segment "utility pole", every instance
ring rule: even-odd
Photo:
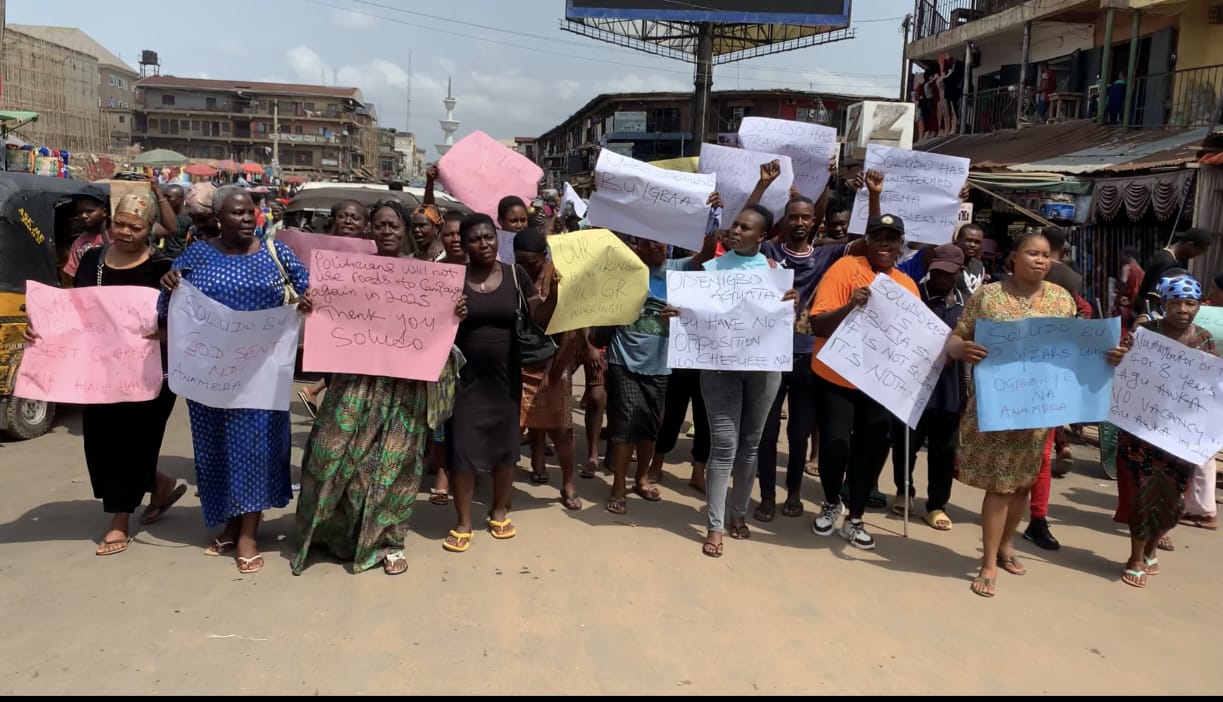
[[[273,100],[273,164],[278,170],[280,169],[279,152],[279,144],[280,140],[279,131],[279,104],[278,100]]]
[[[405,128],[408,133],[412,133],[411,120],[411,104],[412,100],[411,96],[412,72],[412,51],[409,50],[408,72],[407,79],[407,98],[405,124]]]
[[[913,23],[913,14],[907,14],[904,19],[902,24],[903,36],[903,41],[901,53],[901,59],[902,67],[900,77],[900,93],[899,97],[900,101],[905,102],[909,100],[908,89],[910,78],[909,62],[906,56],[907,47]]]
[[[5,0],[0,0],[0,106],[4,106],[3,95],[3,81],[2,70],[4,66],[4,40],[6,21],[6,4]]]

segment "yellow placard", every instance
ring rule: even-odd
[[[551,334],[577,329],[630,324],[638,319],[649,290],[649,270],[634,252],[609,230],[596,229],[551,236],[548,240],[553,264],[560,277],[557,307],[547,330]]]
[[[699,157],[681,157],[679,158],[668,159],[649,162],[650,165],[667,170],[690,173],[698,173]]]

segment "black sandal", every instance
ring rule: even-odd
[[[744,524],[736,526],[732,525],[728,528],[727,533],[730,537],[739,540],[749,539],[751,535],[750,529],[745,522]]]
[[[549,481],[549,477],[547,473],[539,473],[533,472],[530,479],[532,483],[539,484],[545,484]]]
[[[775,500],[763,500],[753,513],[753,518],[760,522],[771,522],[775,517],[776,507]]]
[[[803,504],[800,498],[787,498],[783,506],[782,513],[784,517],[801,517],[804,510]]]

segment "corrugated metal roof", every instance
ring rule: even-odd
[[[364,100],[359,89],[352,87],[343,87],[228,80],[182,78],[170,75],[160,75],[141,79],[138,84],[139,87],[150,87],[234,91],[240,90],[257,93],[310,96],[320,96],[353,99],[362,104]]]
[[[956,136],[919,148],[930,152],[969,158],[973,170],[1082,174],[1133,171],[1177,166],[1193,162],[1209,128],[1133,129],[1116,126],[1101,126],[1088,119],[1014,130],[1005,130],[988,134]]]

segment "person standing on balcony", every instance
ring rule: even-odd
[[[1056,75],[1046,62],[1042,62],[1038,68],[1036,79],[1036,109],[1040,122],[1046,122],[1051,94],[1056,91],[1057,87]]]

